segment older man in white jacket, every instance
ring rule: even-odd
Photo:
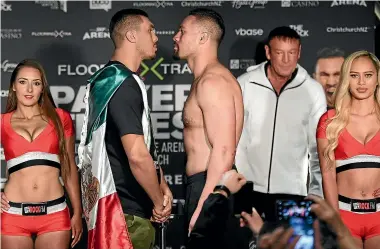
[[[270,32],[267,45],[265,46],[267,61],[255,66],[248,68],[246,73],[237,78],[242,88],[244,103],[244,125],[236,155],[236,165],[239,172],[249,180],[254,182],[254,189],[253,202],[256,209],[266,220],[271,221],[276,220],[276,200],[293,199],[303,199],[308,193],[323,196],[321,174],[317,152],[316,135],[316,129],[320,117],[327,109],[326,101],[323,89],[319,83],[311,78],[305,69],[298,65],[301,49],[300,36],[292,29],[288,27],[278,27]],[[310,171],[310,183],[308,192],[307,185],[307,179]]]

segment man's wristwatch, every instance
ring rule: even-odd
[[[231,194],[231,193],[229,189],[224,185],[218,185],[214,188],[214,192],[220,190],[224,191],[225,192],[226,192],[228,198]]]

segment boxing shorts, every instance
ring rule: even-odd
[[[345,224],[349,229],[354,237],[366,240],[372,237],[380,235],[380,198],[364,200],[351,199],[340,195],[338,196],[340,213],[342,219]]]
[[[1,234],[5,235],[32,236],[32,234],[40,235],[49,232],[70,230],[71,228],[70,215],[68,207],[66,203],[65,196],[63,196],[57,199],[45,202],[37,203],[25,203],[9,202],[10,207],[7,211],[3,211],[1,215]]]

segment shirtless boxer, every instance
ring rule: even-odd
[[[217,50],[223,38],[225,29],[222,17],[213,10],[203,9],[194,9],[183,21],[178,32],[174,37],[174,54],[180,59],[186,59],[190,68],[194,75],[194,80],[183,111],[184,135],[184,140],[187,156],[186,175],[187,173],[186,214],[190,232],[195,223],[204,202],[210,193],[212,193],[222,174],[231,169],[234,163],[235,151],[241,134],[243,123],[243,104],[241,90],[234,76],[218,61]]]

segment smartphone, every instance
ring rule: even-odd
[[[314,233],[313,224],[315,220],[315,215],[311,211],[311,206],[313,203],[312,201],[302,200],[277,200],[276,205],[277,217],[278,221],[283,222],[294,229],[294,236],[301,236],[294,249],[314,249]],[[294,237],[291,238],[294,239]]]
[[[234,216],[240,218],[241,214],[243,211],[247,213],[252,213],[253,201],[252,203],[253,193],[253,189],[254,185],[252,181],[247,181],[238,192],[233,195],[234,205]]]

